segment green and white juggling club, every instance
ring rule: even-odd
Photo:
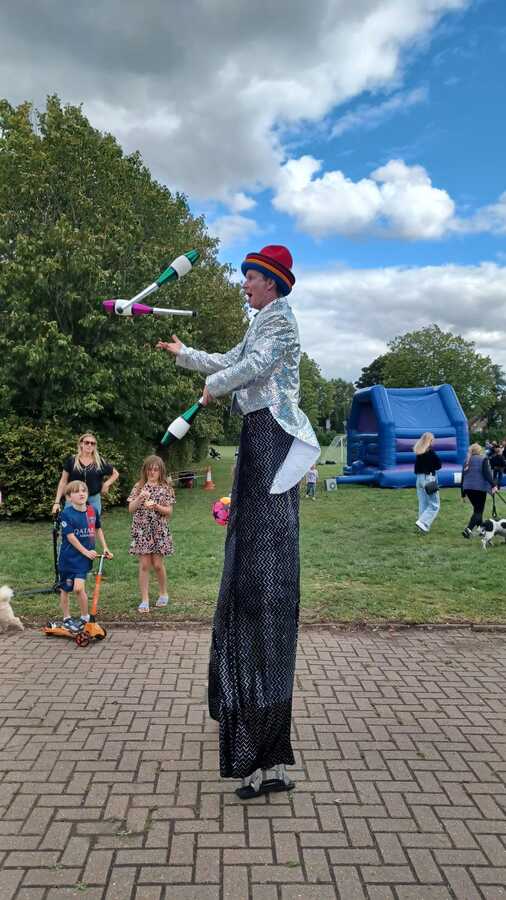
[[[119,308],[115,309],[115,312],[120,315],[131,315],[131,308],[134,303],[139,303],[166,283],[176,281],[188,273],[199,258],[199,253],[195,250],[191,250],[175,259],[167,269],[163,271],[156,281],[145,288],[126,303]]]
[[[204,406],[203,401],[203,396],[198,401],[170,423],[161,441],[162,446],[168,446],[174,442],[183,438],[189,430],[192,423],[196,416]]]

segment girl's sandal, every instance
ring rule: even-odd
[[[157,601],[156,603],[156,607],[159,608],[166,607],[169,603],[169,598],[166,596],[160,596]]]
[[[138,611],[144,613],[149,613],[149,602],[147,601],[143,601],[139,604],[138,609]]]

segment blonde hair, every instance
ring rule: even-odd
[[[464,469],[467,470],[469,467],[472,456],[480,456],[484,455],[484,451],[479,443],[472,443],[469,447],[464,465]]]
[[[149,467],[156,464],[159,468],[159,484],[170,486],[172,486],[172,480],[167,474],[165,464],[162,458],[156,455],[150,455],[144,460],[140,470],[139,481],[137,482],[137,486],[142,489],[148,480],[149,471]]]
[[[94,438],[96,442],[93,452],[93,466],[98,470],[102,468],[104,462],[103,459],[99,453],[97,448],[98,444],[96,436],[91,432],[85,432],[78,439],[76,453],[74,457],[74,469],[81,472],[85,470],[84,469],[80,461],[79,457],[81,450],[81,445],[85,437]]]
[[[429,449],[431,445],[434,440],[434,435],[430,432],[424,432],[416,442],[413,447],[413,450],[417,456],[424,453]]]
[[[77,480],[73,480],[66,485],[65,490],[65,496],[70,496],[70,494],[76,492],[81,489],[85,489],[87,494],[89,494],[88,488],[85,482]]]

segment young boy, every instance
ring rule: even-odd
[[[314,501],[316,498],[316,486],[319,475],[316,465],[317,464],[313,464],[309,470],[306,475],[306,498],[311,497]]]
[[[95,549],[95,535],[99,537],[105,557],[111,559],[113,555],[108,549],[101,526],[100,517],[93,506],[87,505],[88,489],[85,483],[80,481],[72,481],[66,486],[65,495],[71,504],[62,511],[62,540],[58,564],[60,580],[60,597],[64,625],[71,631],[76,633],[82,630],[89,620],[87,595],[85,589],[85,579],[92,567],[92,562],[98,555]],[[69,608],[69,595],[72,591],[77,595],[80,608],[80,619],[71,619]]]

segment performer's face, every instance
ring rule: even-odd
[[[253,308],[259,310],[263,308],[269,303],[277,297],[275,287],[272,281],[266,278],[259,272],[253,269],[248,269],[245,276],[245,281],[243,285],[243,289],[248,299],[249,305]]]

